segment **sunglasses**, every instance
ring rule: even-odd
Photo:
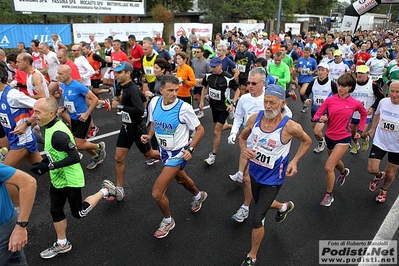
[[[257,82],[251,82],[247,81],[246,85],[247,83],[247,87],[249,85],[255,86],[263,81]]]
[[[80,50],[72,50],[72,52],[76,52]]]
[[[202,53],[200,51],[196,51],[195,53]]]

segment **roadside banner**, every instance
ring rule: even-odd
[[[223,34],[223,33],[226,28],[226,26],[229,26],[229,30],[231,30],[235,27],[237,27],[237,31],[240,27],[244,35],[246,35],[251,32],[258,32],[258,30],[263,30],[265,25],[263,24],[265,23],[258,23],[254,24],[246,23],[242,23],[231,22],[227,23],[222,23],[222,29],[221,33]]]
[[[73,26],[73,31],[74,43],[78,43],[82,41],[89,42],[89,34],[94,33],[96,41],[101,43],[109,36],[113,36],[113,39],[118,39],[123,42],[128,42],[128,35],[135,35],[137,41],[141,41],[145,37],[154,37],[156,33],[160,33],[161,37],[164,27],[163,23],[96,23],[84,24],[75,23]]]
[[[59,36],[59,39],[63,44],[68,45],[72,43],[71,32],[71,28],[70,24],[41,24],[35,25],[31,24],[27,25],[17,24],[0,24],[0,47],[5,48],[17,48],[18,42],[24,42],[26,47],[30,47],[31,41],[35,39],[39,40],[41,42],[46,42],[50,44],[52,42],[51,35],[56,32]]]
[[[212,37],[213,24],[193,23],[175,23],[174,26],[174,36],[177,38],[176,43],[180,43],[180,36],[182,36],[182,32],[185,31],[187,36],[188,38],[193,28],[195,31],[195,33],[198,38],[202,36],[208,36]]]

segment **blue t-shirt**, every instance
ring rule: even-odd
[[[9,196],[7,188],[5,182],[13,176],[16,171],[16,169],[12,167],[5,165],[2,163],[0,163],[0,226],[4,224],[12,218],[14,214],[14,206]]]
[[[230,59],[227,57],[225,57],[222,61],[222,67],[223,71],[225,71],[232,75],[233,75],[233,69],[237,68],[236,67],[235,63]]]
[[[310,58],[306,59],[303,57],[301,57],[298,61],[296,65],[296,69],[302,68],[302,71],[299,72],[298,78],[298,82],[301,83],[308,83],[312,81],[313,79],[313,75],[310,75],[306,73],[309,71],[315,71],[317,68],[317,62],[314,58],[308,57]]]
[[[87,88],[82,84],[74,80],[72,82],[67,85],[63,83],[62,82],[61,86],[63,90],[64,106],[67,108],[70,115],[71,119],[75,120],[79,120],[79,115],[77,114],[85,113],[88,109],[88,108],[86,104],[86,95],[89,91],[89,89]]]

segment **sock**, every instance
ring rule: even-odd
[[[283,203],[283,205],[281,209],[279,209],[279,212],[282,213],[286,211],[288,209],[287,204]]]
[[[386,191],[387,191],[387,189],[383,189],[381,186],[381,190]]]
[[[95,153],[97,154],[91,157],[94,159],[95,159],[99,157],[99,154]]]
[[[217,154],[212,152],[212,153],[215,157],[216,155]]]
[[[382,177],[382,173],[380,171],[379,174],[375,176],[376,178],[380,179]]]
[[[59,239],[57,240],[57,244],[61,246],[65,246],[67,243],[67,239],[66,238],[64,239]]]
[[[14,209],[18,214],[20,211],[20,207],[14,207]]]
[[[249,211],[249,206],[242,205],[241,208],[245,209],[245,210]]]
[[[95,126],[89,128],[94,129],[95,129]]]
[[[256,258],[253,258],[248,255],[250,254],[247,254],[247,257],[251,259],[251,261],[255,263],[256,262]]]
[[[101,188],[100,191],[105,195],[102,197],[107,198],[109,194],[109,192],[107,188],[106,188]]]
[[[325,142],[324,141],[324,136],[320,141],[319,139],[319,143]]]
[[[328,195],[332,196],[332,192],[326,192],[326,194],[330,194]]]
[[[243,174],[243,172],[242,171],[238,171],[238,174],[242,176]]]
[[[170,218],[163,218],[163,221],[166,223],[171,223],[172,221],[172,217],[168,217]]]
[[[195,196],[194,195],[194,199],[197,201],[200,200],[201,196],[201,192],[200,192]]]

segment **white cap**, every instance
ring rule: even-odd
[[[329,65],[326,63],[321,63],[317,66],[320,67],[322,67],[326,69],[327,70],[329,70]]]

